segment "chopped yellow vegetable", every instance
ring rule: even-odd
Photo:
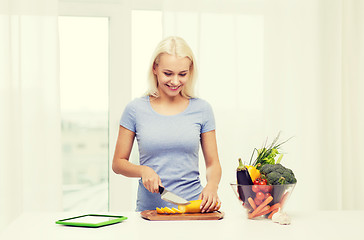
[[[200,207],[202,200],[194,200],[190,201],[190,204],[186,205],[178,205],[178,209],[177,209],[173,207],[172,209],[168,207],[158,208],[157,206],[156,210],[158,214],[173,214],[192,213],[200,213],[201,211]],[[219,210],[218,208],[217,210]]]
[[[176,212],[174,211],[168,207],[164,207],[164,208],[161,209],[166,213],[172,214]]]
[[[173,211],[175,211],[175,213],[180,213],[178,214],[184,213],[180,210],[175,208],[172,208]]]
[[[156,209],[157,213],[162,214],[165,212],[161,209],[157,207]]]
[[[172,209],[167,207],[159,208],[157,206],[156,210],[158,214],[177,214],[175,213],[179,214],[184,213],[178,209],[177,209],[173,207]]]

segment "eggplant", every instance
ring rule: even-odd
[[[243,163],[240,157],[238,160],[239,161],[239,165],[236,170],[237,181],[238,185],[238,193],[241,200],[245,203],[246,200],[252,195],[250,187],[240,186],[241,185],[253,185],[253,182],[251,178],[247,168],[246,167]],[[249,196],[244,196],[247,195]],[[244,191],[243,189],[244,187]],[[244,193],[245,191],[245,195]]]

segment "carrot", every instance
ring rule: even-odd
[[[250,196],[248,199],[248,201],[249,203],[254,210],[257,208],[257,207],[254,201]]]
[[[270,196],[264,200],[255,210],[251,213],[249,218],[254,218],[255,216],[256,215],[267,205],[274,199],[272,198],[274,197]]]
[[[268,219],[272,219],[272,216],[280,210],[278,209],[276,209],[272,211],[268,217]]]
[[[268,205],[266,206],[259,212],[254,216],[254,218],[257,217],[264,215],[270,212],[270,206]]]
[[[269,207],[270,206],[265,206],[260,212],[255,215],[255,217],[262,216],[260,215],[265,215],[273,211],[275,211],[279,209],[281,205],[279,204],[281,203],[277,203],[273,205]]]
[[[281,206],[281,204],[279,203],[275,203],[277,204],[272,205],[269,210],[266,214],[270,212],[277,212]],[[271,213],[270,215],[273,215],[274,213],[273,214]],[[268,217],[269,219],[269,216]]]
[[[272,205],[270,209],[270,211],[273,211],[280,208],[281,206],[281,204],[279,203],[275,203],[277,204]]]

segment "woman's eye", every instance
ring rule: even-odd
[[[163,73],[167,76],[171,76],[172,74],[173,73],[165,72]]]
[[[186,76],[186,73],[182,73],[184,74],[178,74],[182,77]]]

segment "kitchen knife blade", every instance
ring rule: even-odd
[[[161,199],[174,204],[179,205],[186,205],[190,204],[190,202],[175,194],[171,192],[170,192],[163,187],[161,186],[159,186],[159,192],[161,195]]]

